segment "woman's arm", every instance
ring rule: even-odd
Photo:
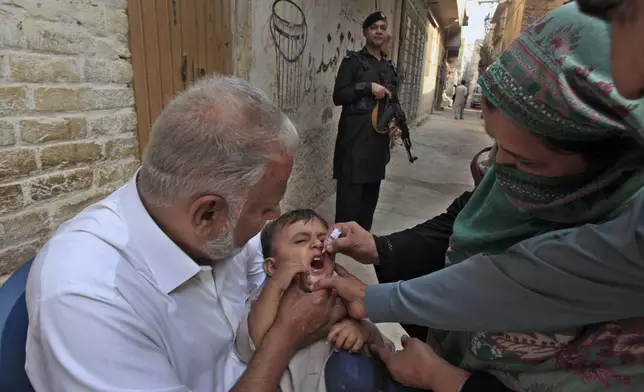
[[[525,331],[548,330],[642,316],[644,312],[641,305],[644,301],[644,194],[638,197],[632,209],[620,217],[600,225],[586,225],[579,228],[552,232],[520,242],[505,253],[497,255],[477,255],[465,261],[428,275],[410,281],[371,286],[367,289],[365,301],[368,318],[375,322],[398,322],[423,325],[433,328],[447,330],[492,331]]]
[[[412,228],[385,236],[374,236],[379,262],[378,267],[378,275],[385,278],[386,282],[391,282],[416,278],[444,268],[445,255],[449,245],[449,240],[452,234],[452,228],[456,217],[465,206],[473,193],[468,191],[461,195],[447,208],[446,212]]]
[[[483,372],[474,372],[465,382],[459,392],[513,392],[513,390],[503,385],[500,381],[490,374]],[[437,389],[436,392],[440,392]]]
[[[436,354],[434,350],[427,344],[419,340],[403,336],[401,340],[403,350],[395,351],[391,345],[373,346],[373,351],[385,364],[392,378],[403,385],[433,392],[504,392],[511,391],[493,376],[482,372],[470,372],[454,366]]]

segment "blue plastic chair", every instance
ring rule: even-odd
[[[332,354],[329,358],[325,366],[325,381],[327,392],[371,392],[375,391],[396,392],[422,392],[425,390],[405,386],[395,381],[391,376],[385,365],[379,360],[362,356],[362,355],[341,350]]]
[[[25,351],[28,323],[28,317],[25,299],[25,292],[27,279],[33,259],[27,262],[12,275],[0,288],[0,392],[35,392],[25,372]]]

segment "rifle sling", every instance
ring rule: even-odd
[[[384,127],[380,130],[378,118],[380,100],[376,100],[376,105],[372,111],[371,118],[371,122],[374,130],[377,133],[385,135],[390,133],[388,127]]]

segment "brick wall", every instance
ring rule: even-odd
[[[528,27],[551,11],[563,5],[566,0],[525,0],[525,5],[524,10],[523,17],[522,30]]]
[[[23,262],[30,258],[60,224],[91,203],[100,199],[130,178],[138,164],[133,91],[131,87],[132,71],[129,61],[128,24],[126,13],[126,0],[14,0],[0,3],[0,283]]]

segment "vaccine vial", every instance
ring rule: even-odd
[[[340,229],[336,228],[331,232],[331,233],[327,239],[326,242],[327,245],[338,239],[342,233]]]

